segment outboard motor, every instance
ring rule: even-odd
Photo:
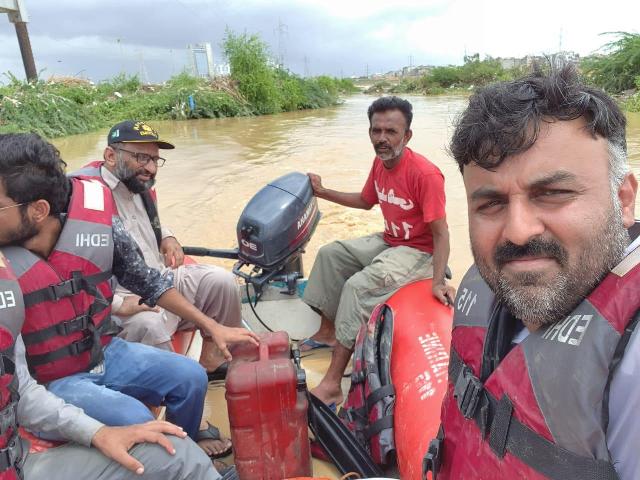
[[[238,237],[238,261],[232,271],[249,282],[259,291],[264,283],[278,276],[284,276],[290,294],[295,292],[295,279],[303,277],[301,255],[320,219],[320,211],[308,176],[298,172],[290,173],[271,182],[254,195],[242,212],[236,230]],[[252,275],[241,271],[244,266],[253,266]]]
[[[252,286],[258,298],[265,283],[276,280],[287,282],[287,293],[294,294],[296,290],[296,280],[303,276],[301,256],[317,225],[321,216],[308,175],[294,171],[271,182],[257,192],[244,209],[237,224],[238,249],[229,250],[215,250],[196,247],[184,247],[185,254],[191,255],[238,259],[232,271]],[[248,273],[244,267],[250,267]]]
[[[239,261],[234,267],[233,272],[259,287],[279,273],[285,274],[288,288],[291,294],[295,288],[295,280],[303,276],[301,254],[318,224],[321,215],[308,176],[298,172],[294,172],[274,180],[264,187],[252,198],[243,211],[237,225],[237,234],[239,249],[238,255]],[[258,271],[258,276],[248,275],[240,270],[245,266],[254,266],[254,272]]]

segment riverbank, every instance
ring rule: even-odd
[[[266,44],[256,35],[236,35],[228,30],[224,43],[224,49],[231,68],[231,76],[212,79],[199,78],[182,73],[159,85],[143,85],[136,76],[119,75],[112,79],[95,84],[86,80],[74,78],[55,78],[33,82],[20,81],[9,73],[5,74],[9,81],[8,85],[0,86],[0,133],[31,131],[50,138],[90,132],[128,118],[144,120],[175,120],[248,116],[327,107],[338,103],[342,95],[359,91],[350,80],[322,76],[311,78],[302,78],[276,65],[271,61]]]
[[[613,95],[624,109],[631,112],[640,112],[640,34],[625,32],[607,33],[614,39],[605,44],[593,54],[577,61],[563,52],[542,57],[535,61],[542,68],[570,61],[575,63],[586,82]],[[525,64],[519,67],[507,69],[503,67],[501,61],[490,57],[480,60],[479,54],[465,56],[463,66],[452,66],[431,67],[428,72],[418,77],[389,77],[381,79],[366,89],[365,93],[380,94],[414,94],[435,95],[467,92],[494,82],[516,79],[529,72],[532,65]]]
[[[109,81],[95,85],[85,80],[69,78],[60,78],[30,83],[13,80],[8,86],[0,86],[0,133],[32,131],[49,138],[89,132],[112,124],[127,118],[150,120],[212,118],[243,116],[324,107],[336,104],[343,93],[351,93],[355,88],[348,82],[327,77],[306,79],[290,76],[289,80],[298,87],[296,92],[282,97],[282,105],[274,104],[272,111],[262,111],[261,106],[246,99],[239,90],[236,82],[231,78],[223,78],[214,80],[202,79],[181,74],[160,85],[142,85],[136,77],[119,76]]]

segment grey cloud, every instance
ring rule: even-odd
[[[237,33],[256,33],[268,44],[275,57],[282,52],[287,67],[297,74],[305,74],[305,56],[308,70],[313,75],[325,74],[350,76],[363,74],[367,64],[371,73],[393,69],[406,65],[413,46],[371,39],[371,32],[392,24],[401,28],[414,20],[419,12],[391,8],[387,11],[361,19],[331,17],[320,8],[294,2],[280,3],[225,1],[137,1],[111,0],[107,2],[93,0],[73,1],[27,0],[30,19],[29,28],[38,68],[45,68],[45,75],[58,74],[73,75],[82,70],[84,75],[97,80],[113,76],[123,69],[129,73],[139,73],[143,64],[151,81],[162,81],[186,65],[186,44],[207,41],[213,45],[215,61],[220,61],[222,41],[226,27]],[[19,58],[18,46],[9,44],[0,55],[0,70],[4,70],[9,58]],[[14,36],[12,26],[0,17],[0,38]],[[448,63],[456,59],[414,57],[414,63]],[[79,43],[78,37],[94,38],[97,42]],[[439,12],[420,8],[420,15]],[[280,22],[285,25],[281,35],[277,31]]]

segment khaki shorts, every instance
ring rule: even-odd
[[[357,239],[333,242],[321,248],[312,269],[302,300],[335,322],[337,340],[345,347],[352,348],[358,331],[361,325],[368,320],[375,306],[385,301],[402,286],[415,281],[433,277],[432,255],[411,247],[403,246],[391,247],[383,241],[382,233],[378,233]]]

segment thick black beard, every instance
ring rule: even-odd
[[[26,214],[27,209],[22,206],[20,208],[21,222],[20,226],[15,232],[10,232],[5,245],[22,246],[29,240],[36,236],[38,232],[36,225],[30,221]]]
[[[143,182],[137,179],[136,175],[125,177],[119,180],[127,187],[129,191],[135,194],[139,194],[151,188],[155,183],[155,179],[151,179],[145,182]]]

